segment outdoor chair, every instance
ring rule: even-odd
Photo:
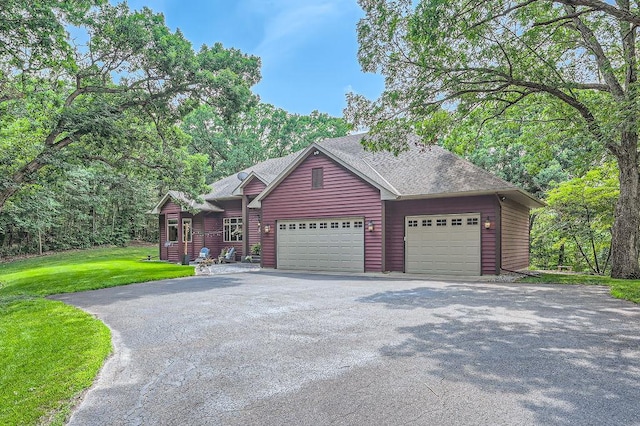
[[[209,257],[209,249],[205,247],[203,247],[200,252],[198,256],[195,260],[195,263],[199,263]]]
[[[232,263],[236,262],[235,258],[235,254],[236,252],[235,247],[231,247],[223,257],[222,254],[219,258],[219,263]]]

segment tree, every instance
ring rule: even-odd
[[[558,264],[572,263],[580,267],[584,265],[591,273],[604,274],[608,269],[611,253],[611,230],[613,222],[615,201],[619,193],[616,166],[610,163],[587,172],[584,176],[571,179],[558,185],[549,191],[547,200],[548,206],[544,208],[532,231],[532,247],[534,254],[534,259],[549,256],[548,247],[552,246],[558,249]],[[539,252],[547,252],[541,256]]]
[[[0,24],[0,87],[3,91],[0,100],[0,212],[8,200],[27,185],[38,181],[39,175],[49,169],[60,168],[88,153],[113,148],[124,159],[137,163],[160,167],[168,161],[179,161],[185,140],[174,127],[178,121],[201,103],[207,104],[220,116],[229,121],[240,111],[255,103],[249,87],[259,81],[259,59],[216,44],[211,47],[203,46],[197,54],[179,31],[173,33],[166,27],[163,17],[146,8],[140,11],[130,11],[125,3],[113,6],[102,1],[43,1],[35,5],[11,0],[9,9],[3,8],[0,17],[8,19]],[[67,23],[73,25],[75,40],[65,30]],[[181,188],[196,193],[200,188],[191,188]],[[76,41],[86,37],[86,45]],[[156,137],[148,137],[151,129]],[[146,134],[141,142],[140,133]]]
[[[182,128],[191,138],[190,146],[191,152],[207,154],[212,171],[207,180],[211,182],[270,158],[280,157],[304,148],[312,143],[326,138],[344,136],[350,129],[344,120],[314,111],[308,116],[293,114],[269,104],[260,103],[248,111],[241,113],[238,120],[226,122],[208,106],[204,105],[193,112],[185,118]]]
[[[369,146],[397,151],[404,148],[399,142],[408,132],[415,132],[427,143],[433,143],[473,110],[482,109],[491,117],[498,117],[508,111],[519,112],[524,101],[544,106],[553,120],[564,120],[568,129],[591,139],[604,148],[616,159],[619,171],[620,193],[616,206],[612,235],[612,277],[640,277],[639,253],[640,237],[640,175],[638,159],[637,30],[640,20],[638,5],[625,0],[523,0],[514,2],[497,0],[423,0],[414,5],[412,1],[359,0],[366,14],[358,25],[360,63],[365,71],[383,73],[386,78],[386,87],[380,98],[373,102],[354,94],[348,96],[347,119],[357,127],[369,127],[378,138],[370,137]]]

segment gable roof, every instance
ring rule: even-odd
[[[182,205],[184,205],[191,209],[202,211],[213,212],[222,212],[225,210],[214,204],[207,201],[201,202],[203,203],[198,203],[186,196],[183,192],[173,191],[168,191],[165,195],[154,207],[149,213],[154,214],[159,214],[161,211],[165,203],[171,199],[176,201]]]
[[[429,198],[469,195],[498,194],[512,196],[516,201],[529,207],[539,207],[545,205],[531,194],[436,145],[426,147],[417,143],[418,137],[412,137],[408,142],[408,150],[397,155],[389,152],[374,152],[366,151],[361,143],[366,134],[356,134],[337,138],[327,139],[313,144],[305,149],[282,157],[267,160],[241,171],[261,180],[268,186],[249,206],[258,207],[260,202],[309,156],[318,151],[326,155],[381,191],[381,199],[396,199]],[[203,196],[206,201],[237,199],[248,178],[241,182],[235,173],[211,184],[211,191]]]

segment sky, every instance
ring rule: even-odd
[[[129,0],[128,4],[133,10],[145,6],[164,15],[167,25],[174,30],[179,28],[197,51],[204,44],[211,45],[219,41],[226,47],[234,47],[246,53],[258,56],[262,59],[262,81],[252,89],[264,102],[272,104],[289,112],[306,115],[315,110],[340,118],[346,105],[345,95],[349,92],[359,93],[371,98],[377,98],[383,88],[382,76],[363,73],[357,60],[357,41],[356,26],[363,13],[355,0]]]

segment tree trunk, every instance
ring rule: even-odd
[[[611,276],[615,278],[640,278],[639,251],[640,217],[640,189],[638,164],[637,141],[637,135],[626,133],[623,138],[617,157],[619,170],[620,193],[615,210],[615,218],[612,230],[611,259],[612,272]]]

